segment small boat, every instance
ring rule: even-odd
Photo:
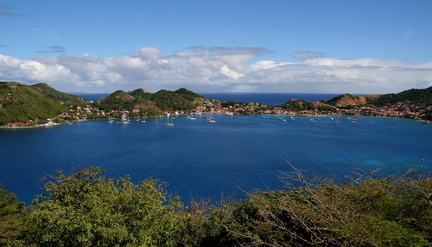
[[[174,126],[174,123],[172,122],[172,118],[168,117],[170,116],[168,115],[166,126],[170,127]]]
[[[125,113],[123,113],[121,119],[120,124],[125,125],[130,123],[129,119],[127,118],[127,114]]]
[[[216,122],[212,116],[211,117],[211,113],[207,119],[207,123],[216,123]]]

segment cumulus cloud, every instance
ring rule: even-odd
[[[409,63],[401,60],[357,59],[343,59],[329,58],[318,53],[313,56],[299,55],[304,52],[297,53],[299,57],[303,56],[304,60],[297,62],[279,62],[268,60],[264,60],[249,64],[251,60],[271,51],[259,48],[223,47],[195,47],[180,51],[168,56],[164,55],[161,49],[154,47],[141,47],[128,56],[116,57],[99,57],[91,55],[63,55],[47,57],[38,57],[27,60],[23,60],[5,55],[0,55],[0,80],[8,80],[31,84],[39,82],[45,82],[62,91],[111,92],[118,89],[127,90],[142,88],[155,92],[161,89],[175,90],[182,87],[198,92],[226,91],[329,93],[394,93],[413,88],[423,88],[432,86],[432,62],[424,63]]]

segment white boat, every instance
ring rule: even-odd
[[[172,121],[172,117],[171,119],[169,113],[167,116],[167,121],[166,126],[172,127],[173,125],[174,127],[174,123]]]
[[[191,120],[197,120],[197,118],[192,116],[191,114],[189,117],[188,115],[188,119]]]
[[[121,119],[120,123],[123,125],[129,124],[130,123],[127,117],[127,114],[125,113],[123,113]]]
[[[211,115],[210,113],[209,116],[207,119],[207,123],[216,123],[216,122],[212,116]]]
[[[158,125],[159,124],[158,119],[157,117],[154,123],[156,125]]]
[[[114,120],[112,116],[109,116],[109,119],[108,123],[111,123],[109,124],[114,123]]]

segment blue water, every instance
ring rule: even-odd
[[[253,101],[255,102],[272,105],[284,104],[291,99],[299,99],[308,101],[313,102],[323,100],[328,100],[341,94],[316,94],[294,93],[203,93],[199,94],[207,98],[215,99],[220,101],[229,100],[240,102],[246,102],[248,103]],[[90,94],[80,93],[82,94],[76,94],[91,101],[96,101],[102,97],[110,95],[106,93]]]
[[[109,93],[71,93],[73,94],[84,98],[91,101],[96,101],[101,98],[104,97],[108,96],[111,94]]]
[[[206,123],[205,118],[190,120],[185,117],[177,117],[174,121],[175,127],[166,127],[163,120],[160,125],[154,125],[150,118],[144,123],[132,120],[130,125],[110,124],[106,121],[89,121],[37,129],[0,129],[0,181],[6,189],[17,194],[20,200],[30,203],[36,194],[41,194],[39,178],[54,174],[61,169],[67,172],[91,165],[98,166],[107,169],[106,176],[116,178],[129,174],[136,183],[151,176],[169,184],[168,192],[180,195],[186,202],[192,197],[212,197],[217,199],[223,194],[231,194],[238,197],[245,197],[244,191],[258,189],[283,189],[283,184],[278,178],[281,172],[293,172],[287,162],[309,173],[320,175],[334,175],[343,180],[345,175],[351,174],[353,167],[360,167],[367,170],[382,166],[381,175],[402,174],[411,169],[416,169],[428,174],[432,174],[432,125],[424,125],[411,120],[398,119],[396,124],[390,118],[359,118],[356,125],[346,118],[341,119],[342,124],[337,125],[328,117],[314,118],[317,123],[312,123],[309,118],[304,117],[293,120],[287,117],[286,123],[273,116],[236,116],[232,117],[215,115],[216,124]]]

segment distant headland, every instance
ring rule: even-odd
[[[411,118],[431,124],[432,116],[432,87],[424,89],[411,89],[397,93],[361,96],[350,94],[342,94],[331,99],[312,102],[301,99],[288,99],[284,104],[270,105],[257,102],[238,102],[230,100],[220,101],[208,98],[183,88],[173,91],[161,89],[154,94],[144,89],[138,89],[128,92],[117,90],[108,96],[100,98],[96,101],[91,101],[79,96],[58,91],[44,83],[40,83],[28,86],[15,82],[0,82],[0,126],[4,128],[14,128],[50,126],[73,121],[118,118],[125,113],[131,118],[142,118],[161,117],[167,114],[208,114],[206,113],[234,115],[269,114],[300,116],[325,115],[356,115],[388,117]]]

